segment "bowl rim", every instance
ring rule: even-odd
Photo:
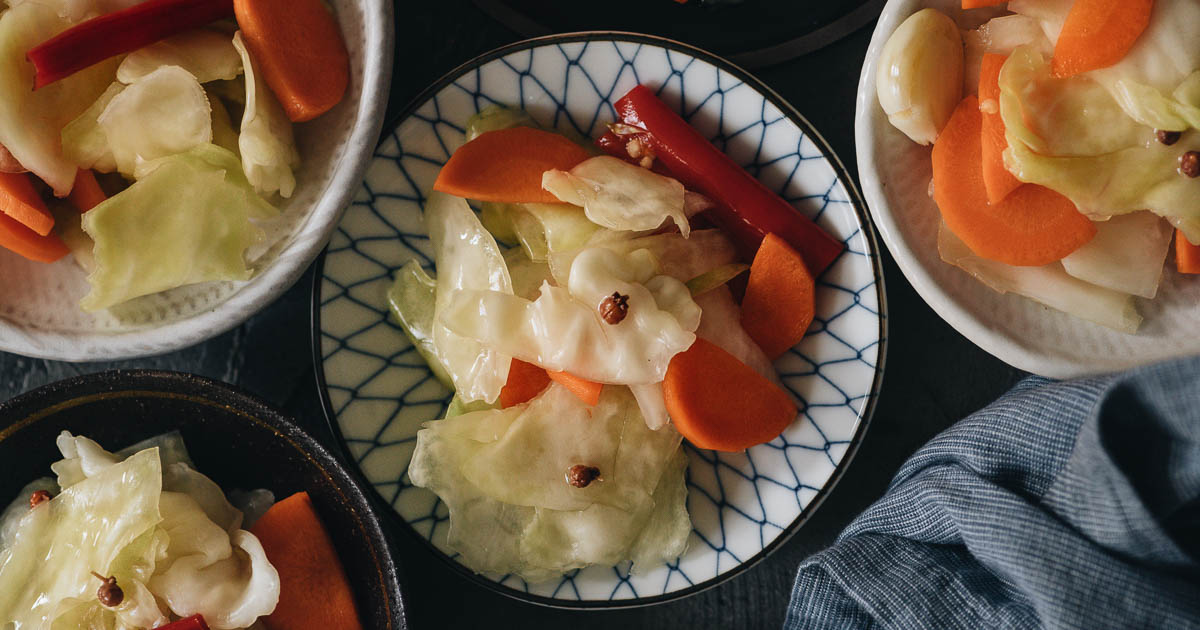
[[[914,250],[918,245],[905,239],[898,216],[889,200],[877,171],[876,144],[883,124],[873,115],[879,106],[875,86],[875,75],[882,50],[887,40],[903,19],[927,5],[926,0],[889,0],[878,20],[865,56],[857,88],[854,132],[860,185],[875,226],[904,276],[927,305],[952,328],[989,354],[1018,369],[1052,378],[1071,378],[1130,368],[1142,363],[1119,356],[1095,357],[1085,364],[1041,350],[1001,331],[970,312],[919,263]]]
[[[715,587],[743,574],[788,542],[812,516],[836,486],[855,457],[868,428],[878,400],[886,359],[888,325],[886,294],[878,244],[874,236],[871,220],[854,180],[827,142],[799,111],[759,79],[735,64],[719,56],[688,44],[657,36],[619,31],[582,31],[525,39],[487,51],[453,68],[416,96],[395,116],[390,117],[385,128],[389,133],[435,95],[466,73],[511,53],[554,44],[600,41],[626,42],[653,46],[688,55],[709,63],[741,80],[775,106],[818,147],[845,188],[870,249],[868,256],[873,267],[879,314],[878,356],[870,389],[856,428],[843,456],[828,479],[797,517],[772,541],[755,554],[731,569],[702,582],[665,594],[620,600],[567,600],[535,595],[495,581],[472,571],[440,550],[413,529],[378,492],[355,462],[353,472],[371,491],[372,498],[384,513],[383,518],[415,540],[462,578],[493,593],[523,602],[562,610],[615,610],[639,608],[680,600]],[[320,312],[326,250],[314,265],[311,320],[314,369],[319,397],[329,428],[346,459],[354,462],[337,419],[326,383],[321,343]]]
[[[347,144],[350,148],[336,166],[320,197],[291,241],[263,271],[213,308],[160,325],[113,333],[98,331],[63,332],[39,329],[17,324],[0,316],[0,350],[32,358],[73,362],[134,359],[174,351],[211,339],[241,324],[274,301],[295,284],[324,248],[360,186],[382,129],[393,69],[394,47],[394,3],[386,0],[363,0],[365,41],[376,45],[364,47],[362,95]]]
[[[388,538],[366,485],[354,473],[357,468],[326,447],[283,412],[242,388],[217,380],[185,372],[149,369],[115,369],[75,376],[40,386],[0,403],[0,422],[12,415],[12,421],[0,427],[0,444],[23,429],[51,417],[62,410],[114,398],[166,398],[219,409],[231,413],[270,431],[300,454],[324,476],[346,505],[362,505],[366,511],[353,510],[352,515],[362,537],[371,549],[371,557],[378,574],[381,600],[385,608],[388,630],[403,630],[407,624],[398,568]]]

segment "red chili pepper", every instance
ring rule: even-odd
[[[820,275],[844,249],[844,244],[835,239],[748,173],[706,139],[643,85],[638,85],[615,103],[617,113],[625,124],[643,129],[648,133],[620,137],[610,132],[597,141],[598,146],[609,154],[622,157],[624,143],[636,136],[652,148],[658,162],[687,187],[705,194],[717,205],[705,213],[735,241],[745,256],[752,257],[766,234],[774,233],[783,238],[801,254],[814,277]]]
[[[74,26],[29,51],[26,56],[36,69],[34,90],[43,87],[111,57],[133,51],[163,39],[234,15],[233,0],[150,0],[120,11],[103,15]]]
[[[210,630],[201,614],[197,614],[159,627],[157,630]]]

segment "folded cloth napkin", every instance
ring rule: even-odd
[[[1125,374],[1063,382],[1030,377],[993,404],[951,427],[917,452],[899,471],[885,496],[854,520],[833,546],[803,562],[798,572],[784,628],[970,628],[1156,628],[1171,629],[1200,628],[1200,361],[1199,357],[1134,370]]]

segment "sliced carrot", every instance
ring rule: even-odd
[[[962,0],[961,7],[963,9],[969,9],[996,6],[1006,3],[1009,0]]]
[[[550,169],[569,170],[590,156],[586,150],[560,134],[527,127],[516,127],[487,132],[458,148],[440,171],[433,188],[438,191],[475,200],[511,203],[559,203],[558,198],[542,188],[542,174]]]
[[[106,200],[106,196],[92,171],[87,169],[79,169],[73,187],[68,199],[80,213],[85,213]]]
[[[34,188],[28,174],[6,173],[0,172],[0,212],[9,216],[39,235],[44,236],[49,234],[54,224],[54,218]]]
[[[982,111],[982,129],[981,133],[983,178],[989,204],[997,204],[1023,184],[1005,166],[1003,154],[1008,145],[1005,133],[1005,126],[999,111],[1000,90],[999,83],[1000,72],[1007,59],[1006,55],[986,53],[982,61],[979,90],[979,100],[981,104],[987,104],[988,111]]]
[[[308,121],[333,108],[343,97],[349,83],[349,56],[335,17],[321,0],[233,0],[235,15],[248,49],[267,84],[293,122]]]
[[[1025,183],[996,205],[988,205],[982,166],[982,117],[976,96],[969,96],[961,102],[935,142],[932,154],[934,199],[948,228],[976,254],[984,258],[1018,266],[1041,266],[1061,259],[1089,241],[1096,234],[1096,228],[1067,198],[1047,188]]]
[[[774,439],[796,418],[797,408],[788,395],[780,388],[724,350],[708,341],[699,338],[688,350],[673,357],[668,367],[663,385],[666,408],[678,431],[695,446],[719,451],[736,452]]]
[[[69,250],[63,242],[56,234],[40,235],[17,221],[0,212],[0,247],[10,250],[30,260],[49,263],[57,261],[67,254]]]
[[[1190,243],[1181,231],[1176,230],[1175,239],[1176,264],[1178,272],[1186,274],[1200,274],[1200,246],[1194,245]]]
[[[1059,77],[1067,77],[1093,70],[1110,66],[1120,61],[1130,50],[1149,23],[1154,4],[1154,0],[1074,0],[1057,40],[1052,61],[1052,72]]]
[[[328,532],[322,524],[307,493],[299,492],[275,504],[251,527],[251,531],[260,541],[268,559],[278,572],[280,580],[279,601],[273,613],[264,619],[268,630],[358,630],[362,628],[354,602],[353,594]]]
[[[741,324],[748,334],[771,359],[778,358],[802,339],[814,316],[814,280],[804,263],[803,257],[781,238],[772,232],[765,237],[756,254],[751,267],[742,304]]]
[[[568,389],[587,405],[593,406],[597,404],[603,387],[602,384],[587,380],[566,372],[562,372],[546,371],[549,379],[560,384]]]
[[[545,369],[533,364],[513,358],[511,362],[507,382],[501,390],[498,401],[501,408],[506,408],[529,401],[543,391],[551,383]]]

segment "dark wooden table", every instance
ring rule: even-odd
[[[1013,385],[1023,374],[985,353],[948,326],[915,293],[887,252],[883,251],[890,335],[881,397],[865,440],[841,483],[807,525],[773,555],[730,582],[680,601],[644,609],[597,612],[556,611],[517,602],[462,581],[405,531],[394,531],[394,548],[404,574],[410,625],[414,628],[652,628],[659,630],[706,628],[777,628],[782,624],[796,567],[807,556],[829,545],[849,521],[883,493],[894,471],[920,445],[961,417],[985,405]],[[294,415],[299,423],[328,445],[333,443],[318,401],[312,360],[310,324],[312,269],[285,296],[243,325],[204,344],[167,355],[133,361],[75,364],[36,360],[0,352],[0,400],[72,375],[116,368],[152,368],[192,372],[236,384]],[[434,79],[478,54],[520,38],[483,14],[468,0],[439,0],[435,2],[397,3],[395,71],[388,110],[393,116]],[[855,175],[853,115],[856,84],[874,23],[841,41],[796,60],[755,72],[801,111],[826,138]]]

